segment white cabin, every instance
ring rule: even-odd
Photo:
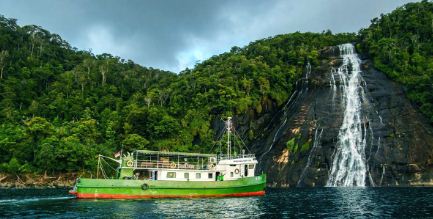
[[[250,154],[246,154],[234,157],[219,156],[212,154],[199,154],[191,153],[169,152],[165,152],[142,150],[137,150],[130,155],[123,158],[121,163],[120,172],[120,178],[129,179],[146,179],[159,180],[182,181],[211,181],[234,180],[246,177],[253,177],[255,172],[257,161],[254,155]]]

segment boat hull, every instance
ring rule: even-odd
[[[264,174],[260,176],[242,178],[238,180],[226,181],[205,182],[193,181],[164,181],[142,180],[101,179],[89,179],[83,178],[79,179],[76,185],[75,190],[70,192],[78,198],[97,199],[137,199],[160,198],[191,198],[214,197],[231,197],[260,196],[265,194],[264,190],[266,181],[266,177]]]

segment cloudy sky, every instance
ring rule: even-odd
[[[39,0],[35,1],[21,0],[0,0],[0,13],[6,17],[18,19],[19,25],[35,24],[61,36],[73,46],[83,50],[90,50],[96,54],[107,52],[126,59],[130,59],[139,64],[177,72],[192,66],[196,63],[209,57],[227,51],[233,46],[243,46],[254,40],[278,34],[299,31],[304,32],[308,31],[317,32],[329,29],[335,32],[355,32],[369,24],[371,19],[378,16],[382,13],[387,13],[409,1],[405,0],[261,0]]]

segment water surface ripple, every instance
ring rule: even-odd
[[[323,218],[433,218],[433,188],[296,188],[291,189],[268,189],[265,197],[228,198],[198,199],[164,199],[142,200],[78,200],[66,194],[67,190],[51,189],[0,189],[0,218],[75,218],[79,217],[84,218],[295,218],[315,217]]]

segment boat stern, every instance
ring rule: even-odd
[[[79,183],[79,179],[78,177],[72,189],[68,191],[68,193],[75,196],[76,198],[78,193],[77,190],[77,184]]]

